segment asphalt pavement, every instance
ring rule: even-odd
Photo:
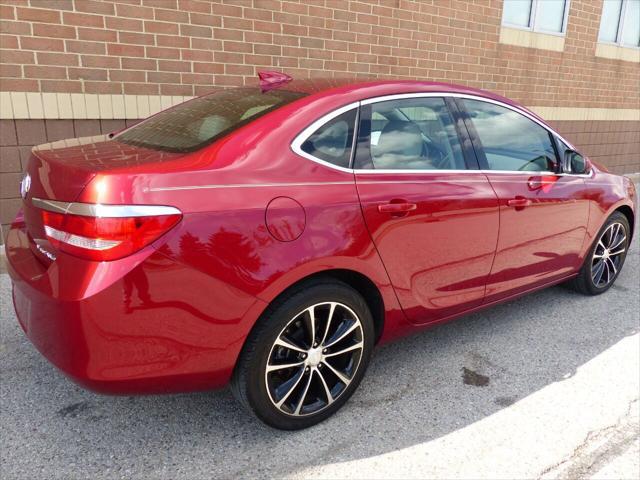
[[[337,415],[316,427],[300,432],[281,432],[265,426],[241,409],[228,390],[195,394],[137,397],[108,397],[87,392],[71,383],[42,357],[25,338],[16,321],[10,301],[10,282],[7,274],[0,274],[0,469],[1,478],[242,478],[246,477],[353,478],[640,478],[639,420],[640,362],[640,264],[637,235],[617,284],[604,295],[588,298],[561,287],[550,288],[379,348],[359,390]]]

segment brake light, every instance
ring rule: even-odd
[[[55,248],[75,256],[96,261],[108,261],[125,257],[145,247],[167,232],[178,223],[182,216],[177,209],[166,207],[93,206],[86,204],[66,204],[73,206],[78,210],[97,214],[79,215],[46,209],[42,210],[42,215],[45,233],[48,239]],[[154,208],[164,209],[160,215],[142,215],[145,209],[152,213]],[[60,202],[46,201],[45,208],[51,208],[52,204]],[[168,208],[178,213],[166,213]],[[68,206],[65,211],[75,210]],[[98,214],[101,213],[113,216],[103,216]],[[131,216],[118,216],[127,213]]]

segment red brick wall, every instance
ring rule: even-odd
[[[458,82],[499,92],[529,105],[588,107],[637,107],[640,97],[640,67],[634,63],[594,57],[602,0],[571,0],[564,52],[555,52],[498,44],[503,0],[395,0],[363,1],[329,0],[284,1],[276,0],[228,0],[222,3],[192,0],[121,0],[100,2],[88,0],[9,0],[0,8],[1,84],[4,91],[196,95],[211,89],[211,85],[235,85],[254,80],[257,68],[276,67],[296,76],[343,75],[404,77]]]

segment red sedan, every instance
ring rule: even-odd
[[[55,142],[34,148],[22,185],[23,208],[9,232],[6,245],[17,317],[28,338],[56,366],[82,386],[105,393],[142,393],[188,391],[221,387],[230,382],[237,398],[267,424],[284,429],[305,428],[331,416],[348,400],[362,379],[376,344],[554,284],[568,281],[583,294],[596,295],[610,289],[623,265],[633,230],[636,195],[632,182],[592,163],[534,113],[507,99],[484,91],[446,84],[405,81],[358,82],[297,80],[273,72],[262,76],[261,86],[223,90],[185,102],[116,134]]]

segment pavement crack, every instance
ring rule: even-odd
[[[565,479],[574,479],[583,478],[595,474],[615,458],[625,452],[639,435],[637,425],[638,421],[637,412],[639,399],[637,398],[629,403],[626,413],[619,417],[615,424],[597,430],[593,430],[588,433],[582,443],[578,445],[570,455],[544,469],[539,475],[538,479],[550,478]]]

